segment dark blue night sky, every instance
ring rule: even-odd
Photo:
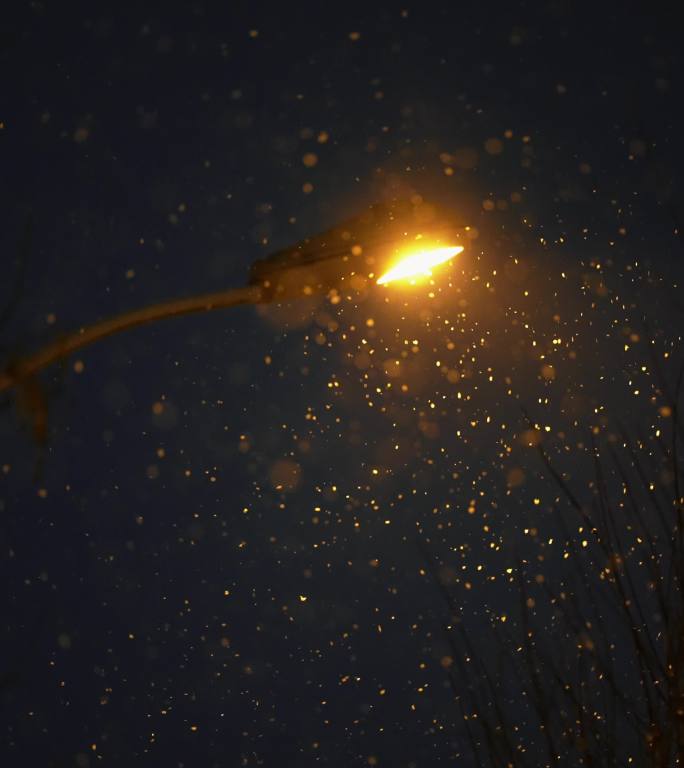
[[[0,647],[0,763],[3,767],[194,766],[474,766],[675,765],[683,755],[684,647],[680,653],[684,544],[680,547],[684,447],[677,384],[682,361],[682,100],[680,36],[668,4],[368,3],[363,10],[338,5],[187,2],[99,4],[14,1],[5,7],[0,25],[0,371],[43,345],[96,320],[162,300],[244,285],[253,262],[385,201],[432,200],[468,227],[464,253],[419,286],[359,290],[166,320],[103,340],[0,396],[0,557],[3,584]]]

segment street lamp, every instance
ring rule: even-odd
[[[416,195],[409,200],[399,200],[370,206],[362,214],[332,229],[257,261],[251,266],[249,283],[243,287],[159,303],[121,314],[83,327],[19,360],[0,373],[0,393],[33,379],[38,372],[101,339],[131,328],[166,318],[248,304],[264,304],[343,289],[358,291],[370,282],[383,286],[402,280],[412,283],[430,275],[433,268],[451,259],[464,249],[458,243],[465,228],[456,224],[451,216]]]

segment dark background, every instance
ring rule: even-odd
[[[75,766],[392,765],[472,764],[446,673],[448,647],[441,628],[447,609],[423,558],[427,548],[441,563],[440,578],[458,590],[471,637],[486,648],[488,623],[499,620],[512,598],[505,572],[526,547],[551,550],[540,569],[561,569],[545,534],[529,539],[530,526],[553,532],[552,503],[557,495],[535,453],[525,448],[526,416],[568,447],[558,452],[580,493],[587,483],[583,434],[608,430],[608,414],[650,428],[658,420],[653,369],[643,370],[649,328],[660,350],[678,350],[680,329],[681,63],[679,32],[667,4],[483,3],[368,3],[366,8],[197,2],[156,4],[7,3],[0,25],[0,299],[17,307],[0,330],[5,363],[79,324],[154,301],[243,283],[253,260],[327,228],[378,200],[417,193],[450,207],[477,234],[430,299],[427,288],[366,293],[332,306],[323,299],[285,307],[247,308],[160,323],[101,343],[64,365],[44,373],[51,415],[44,460],[21,411],[9,399],[0,419],[0,536],[2,543],[2,765]],[[28,225],[31,241],[23,273],[19,245]]]

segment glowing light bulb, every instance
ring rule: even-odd
[[[432,268],[448,261],[463,251],[463,246],[451,246],[410,253],[405,255],[376,281],[380,286],[397,280],[431,276]]]

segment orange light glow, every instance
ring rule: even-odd
[[[432,273],[432,268],[448,261],[463,251],[463,246],[452,246],[410,253],[404,256],[378,279],[377,284],[382,285],[402,279],[429,277]]]

